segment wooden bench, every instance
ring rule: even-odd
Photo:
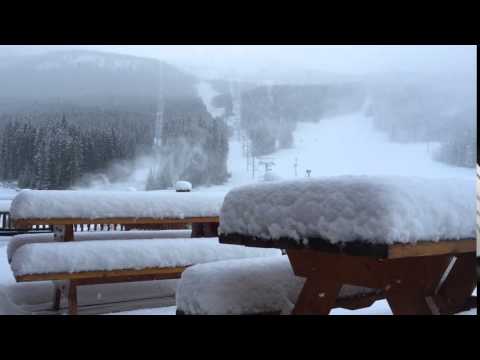
[[[176,279],[180,278],[185,267],[175,267],[173,268],[156,268],[136,270],[132,269],[126,269],[111,271],[99,271],[80,273],[43,274],[20,276],[15,277],[17,282],[47,281],[55,281],[55,286],[53,304],[53,309],[57,311],[60,309],[61,300],[64,295],[64,287],[58,285],[57,281],[68,281],[68,300],[69,314],[77,315],[77,287],[84,285],[104,284],[111,283]],[[67,242],[75,240],[75,224],[123,224],[127,225],[146,224],[153,226],[161,225],[165,228],[179,227],[177,225],[193,225],[192,238],[203,238],[217,235],[218,217],[194,217],[196,218],[174,219],[139,218],[96,218],[90,219],[82,218],[70,219],[64,218],[36,219],[27,219],[15,220],[16,226],[29,227],[40,224],[52,226],[54,231],[55,242]]]
[[[375,301],[382,298],[386,299],[395,315],[416,314],[451,314],[466,310],[476,306],[476,298],[471,295],[476,286],[476,239],[469,239],[421,243],[405,245],[368,244],[363,242],[346,243],[339,246],[319,238],[311,238],[301,246],[293,239],[285,238],[268,240],[237,234],[221,235],[220,242],[224,244],[233,244],[257,247],[278,248],[286,250],[295,274],[307,279],[292,314],[328,314],[335,306],[353,309],[368,307]],[[346,284],[382,290],[380,294],[370,298],[345,299],[339,302],[337,298],[340,287]]]
[[[476,286],[475,193],[475,179],[470,177],[446,178],[424,178],[401,176],[360,176],[350,175],[275,182],[247,186],[232,190],[225,198],[221,212],[220,241],[225,244],[241,244],[246,246],[278,248],[286,251],[295,274],[307,279],[294,310],[295,314],[328,314],[336,304],[338,291],[345,284],[382,290],[394,314],[441,314],[457,312],[472,302],[471,295]]]
[[[99,271],[72,273],[40,274],[17,276],[16,281],[20,283],[24,282],[47,281],[64,281],[68,282],[68,292],[67,296],[68,302],[68,311],[69,315],[78,315],[77,287],[85,285],[105,284],[129,282],[147,281],[173,279],[179,279],[186,267],[174,267],[172,268],[152,268],[140,270],[136,269],[108,271]],[[64,297],[65,287],[56,285],[55,289],[53,307],[57,312],[60,308],[62,296]]]
[[[176,298],[178,315],[275,315],[288,314],[291,307],[296,301],[304,283],[301,277],[295,276],[287,256],[277,256],[268,258],[246,259],[226,261],[196,265],[186,270],[177,289]],[[334,307],[340,307],[352,309],[368,306],[375,301],[383,297],[383,291],[375,289],[349,286],[347,285],[340,290]]]
[[[77,225],[103,225],[120,224],[124,228],[160,228],[164,229],[192,227],[192,238],[216,237],[219,220],[218,216],[223,199],[224,194],[178,193],[165,191],[153,192],[108,192],[68,191],[27,191],[19,193],[12,203],[11,220],[16,228],[31,228],[39,225],[52,227],[55,242],[74,242]],[[66,281],[70,282],[69,298],[69,312],[73,314],[77,312],[76,287],[81,285],[132,281],[140,281],[164,279],[178,279],[185,267],[172,267],[174,268],[128,269],[116,269],[112,271],[96,271],[84,273],[40,274],[15,277],[18,282],[51,280],[57,282]],[[54,308],[59,309],[62,292],[60,287],[56,286],[54,298]]]

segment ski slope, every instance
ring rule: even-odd
[[[268,156],[275,164],[272,168],[273,173],[283,179],[292,179],[306,177],[306,171],[311,169],[311,176],[316,177],[345,175],[393,175],[435,178],[440,177],[455,177],[472,178],[475,174],[475,169],[453,167],[433,160],[432,156],[438,145],[422,143],[410,144],[403,144],[390,142],[385,134],[375,129],[372,118],[366,116],[361,112],[324,119],[317,123],[300,123],[294,134],[294,146],[290,149],[280,150]],[[232,175],[231,179],[225,186],[229,188],[240,185],[259,181],[263,181],[265,170],[256,160],[256,174],[254,178],[246,170],[246,159],[242,152],[242,144],[234,139],[230,144],[230,151],[228,161],[228,168]],[[294,165],[297,160],[297,176]]]

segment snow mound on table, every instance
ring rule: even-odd
[[[178,193],[180,191],[184,191],[188,192],[192,191],[192,185],[190,182],[184,181],[177,181],[175,185],[175,189]]]
[[[188,238],[191,234],[191,230],[164,230],[160,231],[121,231],[87,232],[79,232],[75,233],[75,241],[109,240],[149,239],[171,238]],[[54,236],[52,232],[48,234],[29,234],[17,235],[11,238],[7,247],[7,253],[8,261],[11,262],[14,253],[23,245],[35,243],[50,243],[54,242]]]
[[[178,310],[190,315],[230,315],[253,314],[276,312],[287,314],[291,313],[305,281],[303,278],[295,276],[287,256],[223,261],[207,264],[196,265],[186,270],[178,284],[176,298]],[[344,286],[338,297],[347,297],[372,292],[370,289],[353,286]]]
[[[188,239],[149,239],[98,241],[89,241],[58,243],[41,243],[24,245],[14,253],[11,263],[12,272],[17,276],[32,274],[67,273],[91,271],[103,271],[127,269],[139,269],[188,266],[196,264],[222,260],[280,255],[281,251],[274,249],[257,249],[240,246],[219,244],[218,238]]]
[[[240,187],[229,192],[225,198],[220,218],[220,234],[238,234],[268,239],[290,238],[300,242],[308,238],[322,238],[333,243],[356,241],[363,241],[373,243],[413,243],[419,241],[437,241],[445,239],[473,238],[475,234],[475,179],[428,179],[401,177],[342,176],[336,177],[259,184]]]
[[[186,193],[171,191],[134,192],[106,191],[48,191],[26,190],[17,195],[11,205],[11,214],[14,219],[82,218],[86,219],[103,218],[156,218],[163,219],[170,218],[181,219],[189,217],[218,216],[226,193],[220,192],[196,192]]]

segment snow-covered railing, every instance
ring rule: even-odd
[[[10,219],[10,213],[8,212],[0,212],[0,229],[2,230],[9,229],[11,228]]]

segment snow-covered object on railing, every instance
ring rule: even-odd
[[[175,185],[175,190],[178,192],[188,192],[192,191],[192,185],[190,182],[184,181],[177,181]]]
[[[219,234],[236,234],[272,240],[287,238],[300,242],[308,242],[307,238],[319,238],[334,243],[357,241],[387,244],[423,241],[436,241],[447,239],[473,238],[475,234],[475,181],[472,173],[472,179],[427,179],[404,177],[387,177],[347,176],[267,183],[246,186],[234,189],[226,196],[221,213]]]
[[[197,192],[185,193],[170,191],[131,192],[109,191],[41,191],[31,190],[22,192],[13,199],[11,207],[11,214],[13,219],[32,219],[73,218],[89,219],[108,218],[134,218],[181,219],[191,217],[211,217],[218,216],[226,193],[220,192]]]
[[[261,258],[225,261],[196,265],[186,270],[178,284],[176,296],[177,310],[189,315],[235,315],[280,312],[284,314],[290,314],[306,279],[294,275],[287,256],[277,256]],[[372,292],[372,289],[353,286],[343,286],[338,297],[342,298]]]
[[[77,232],[75,235],[75,241],[115,240],[149,239],[160,239],[164,238],[168,239],[179,238],[188,238],[191,234],[191,230],[162,230],[160,231],[123,231],[83,232]],[[28,244],[41,243],[50,243],[55,242],[53,233],[48,233],[46,234],[27,234],[17,235],[11,238],[7,247],[7,253],[8,261],[11,262],[14,253],[21,247]]]
[[[97,241],[88,241],[57,243],[40,243],[24,245],[14,253],[11,263],[11,269],[16,276],[35,274],[70,273],[76,272],[99,271],[176,267],[180,267],[215,261],[266,256],[281,256],[281,251],[274,249],[257,249],[240,246],[219,244],[218,238],[204,238],[192,239],[148,239]]]

